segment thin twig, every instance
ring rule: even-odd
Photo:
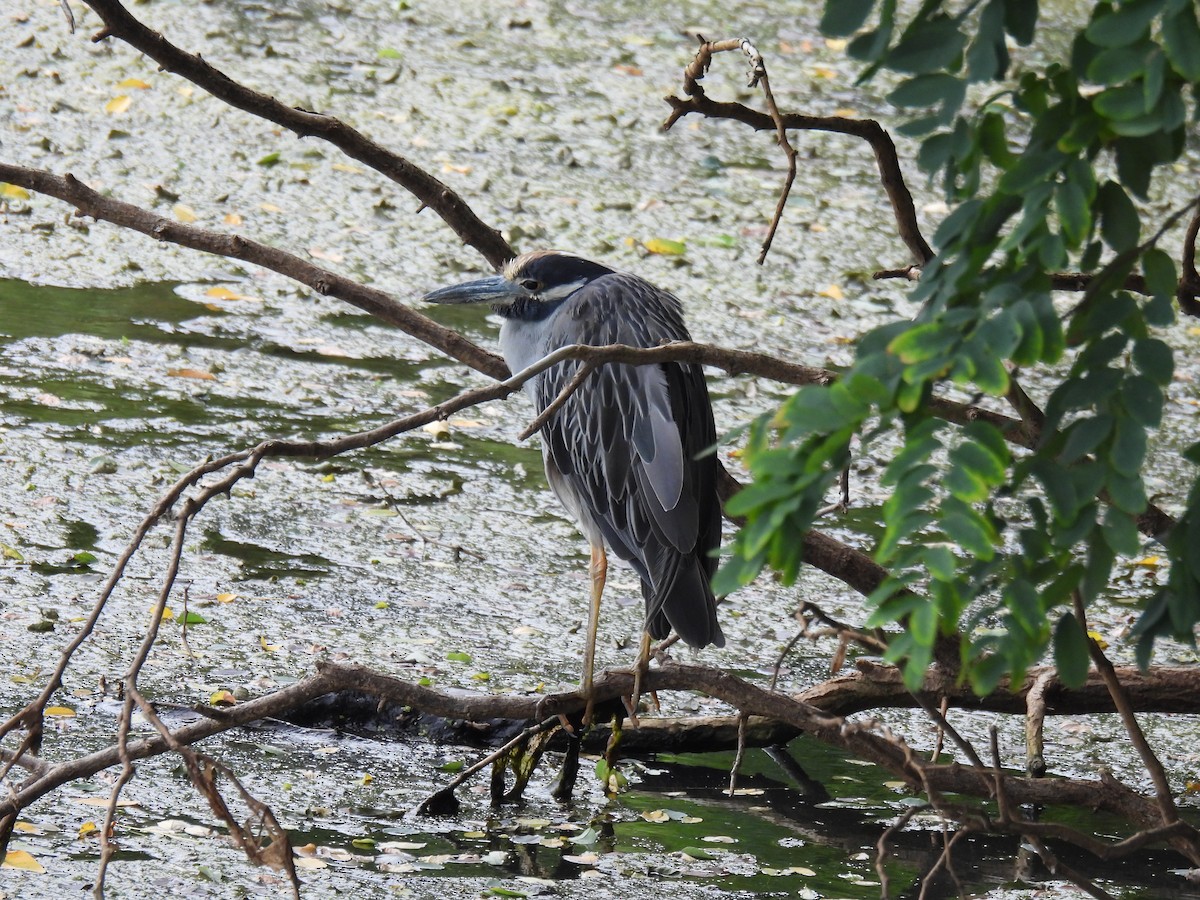
[[[572,378],[560,391],[554,399],[518,436],[518,441],[524,441],[537,434],[575,391],[580,387],[596,366],[590,362],[585,362],[580,365]]]
[[[423,815],[430,806],[436,802],[436,798],[453,793],[455,789],[479,772],[502,758],[515,748],[532,737],[559,725],[559,718],[556,714],[526,728],[501,746],[462,771],[446,785],[419,803],[412,811],[414,815]]]
[[[736,792],[737,779],[744,757],[746,746],[745,737],[747,716],[743,714],[738,717],[738,738],[737,749],[730,769],[728,794],[731,798]]]
[[[1112,665],[1095,639],[1088,635],[1086,614],[1082,594],[1077,590],[1072,592],[1072,605],[1077,624],[1085,633],[1089,654],[1093,663],[1105,682],[1128,735],[1155,787],[1155,793],[1164,825],[1169,825],[1179,820],[1179,815],[1166,774],[1161,762],[1150,747],[1140,726],[1133,709]],[[1200,848],[1191,858],[1194,864],[1200,864]]]

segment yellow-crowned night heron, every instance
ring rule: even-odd
[[[691,646],[724,645],[710,581],[718,560],[712,555],[721,540],[721,509],[717,491],[714,419],[702,370],[698,365],[670,363],[641,366],[609,363],[591,373],[545,424],[542,433],[544,465],[553,492],[579,524],[590,544],[592,591],[582,688],[590,703],[599,606],[607,571],[605,544],[639,574],[646,610],[638,675],[648,663],[650,639],[664,639],[672,628]],[[516,373],[559,347],[575,344],[651,347],[689,338],[678,298],[640,278],[573,255],[544,251],[528,253],[508,263],[500,275],[432,291],[422,299],[437,303],[488,303],[504,319],[499,337],[506,363]],[[579,371],[579,361],[562,361],[524,385],[540,414]]]

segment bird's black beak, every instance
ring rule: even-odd
[[[421,299],[426,302],[448,304],[489,303],[500,306],[511,304],[519,295],[520,289],[502,276],[497,275],[460,284],[444,287],[425,294]]]

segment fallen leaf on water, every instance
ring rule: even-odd
[[[118,83],[116,87],[123,89],[132,89],[145,90],[151,88],[150,84],[140,79],[131,77]]]
[[[437,438],[448,437],[451,433],[451,428],[445,421],[439,420],[422,425],[422,430],[432,435]]]
[[[824,290],[819,292],[819,295],[827,297],[836,300],[840,300],[844,299],[844,294],[839,285],[831,284]]]
[[[119,95],[108,102],[104,108],[107,113],[114,115],[118,115],[127,111],[132,103],[131,98],[127,95]]]
[[[5,182],[0,182],[0,197],[7,199],[27,200],[30,199],[30,193],[23,187]]]
[[[725,835],[708,835],[701,838],[703,841],[713,843],[732,844],[737,842],[737,839],[731,836]]]
[[[213,692],[209,698],[209,703],[214,706],[228,706],[235,705],[237,701],[236,697],[229,691],[224,689]]]
[[[846,49],[848,43],[848,39],[842,39],[826,38],[825,43],[827,48],[836,52],[840,52]]]
[[[266,212],[276,213],[283,212],[282,208],[275,204],[268,202],[260,203],[260,209]]]
[[[176,204],[173,208],[174,215],[181,223],[188,224],[198,221],[198,216],[192,208],[184,204]]]
[[[1159,556],[1155,555],[1156,556],[1148,556],[1134,562],[1133,565],[1152,567],[1156,567],[1160,565],[1161,561]]]
[[[327,868],[329,864],[325,861],[314,857],[299,856],[293,861],[296,868],[313,870]]]
[[[244,300],[253,299],[223,286],[215,286],[205,290],[205,296],[216,299],[225,300]]]
[[[107,808],[110,804],[110,798],[106,796],[102,797],[86,797],[76,798],[78,803],[89,806]],[[140,806],[136,800],[128,799],[119,799],[116,804],[117,808],[122,808]]]
[[[45,873],[45,868],[30,854],[26,851],[20,850],[7,850],[2,867],[24,870],[40,874]]]
[[[581,865],[594,865],[598,863],[600,858],[598,854],[591,852],[575,855],[573,854],[563,855],[561,860]]]
[[[332,163],[332,168],[336,171],[352,174],[363,174],[364,170],[358,167],[357,167],[343,163]]]
[[[180,369],[169,369],[166,374],[171,377],[187,378],[201,380],[215,380],[215,376],[211,373],[201,370],[186,368]]]
[[[98,827],[94,821],[89,820],[81,824],[78,831],[78,838],[84,838],[90,836],[90,835],[99,831]]]
[[[239,226],[245,223],[242,216],[236,213],[227,213],[223,218],[224,225]]]
[[[660,238],[653,238],[644,242],[643,245],[650,253],[662,255],[681,255],[685,253],[686,249],[684,242]]]
[[[39,835],[44,833],[40,827],[29,822],[23,821],[19,821],[14,824],[14,831],[31,834]]]
[[[45,715],[49,717],[73,717],[77,715],[74,710],[68,707],[62,706],[50,706],[45,711]]]
[[[645,811],[641,814],[641,818],[648,822],[657,823],[661,823],[669,821],[670,817],[667,811],[660,809]]]
[[[228,603],[236,600],[239,596],[238,594],[230,592],[226,592],[217,594],[215,599],[221,603]]]
[[[262,649],[267,652],[275,652],[279,650],[279,645],[270,643],[269,644],[265,636],[260,636],[259,642]]]

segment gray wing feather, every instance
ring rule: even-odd
[[[715,562],[707,556],[720,542],[720,507],[716,496],[714,459],[695,459],[716,440],[703,374],[697,366],[669,364],[658,366],[605,365],[593,372],[562,406],[544,431],[544,452],[553,487],[589,535],[600,535],[618,556],[631,562],[642,578],[647,605],[647,628],[655,638],[665,637],[671,625],[691,645],[723,644],[709,582]],[[652,348],[668,341],[689,339],[677,298],[630,274],[610,274],[594,280],[571,297],[551,320],[548,346],[624,344]],[[536,383],[536,400],[540,410],[553,401],[578,370],[580,363],[569,361],[549,369]]]

